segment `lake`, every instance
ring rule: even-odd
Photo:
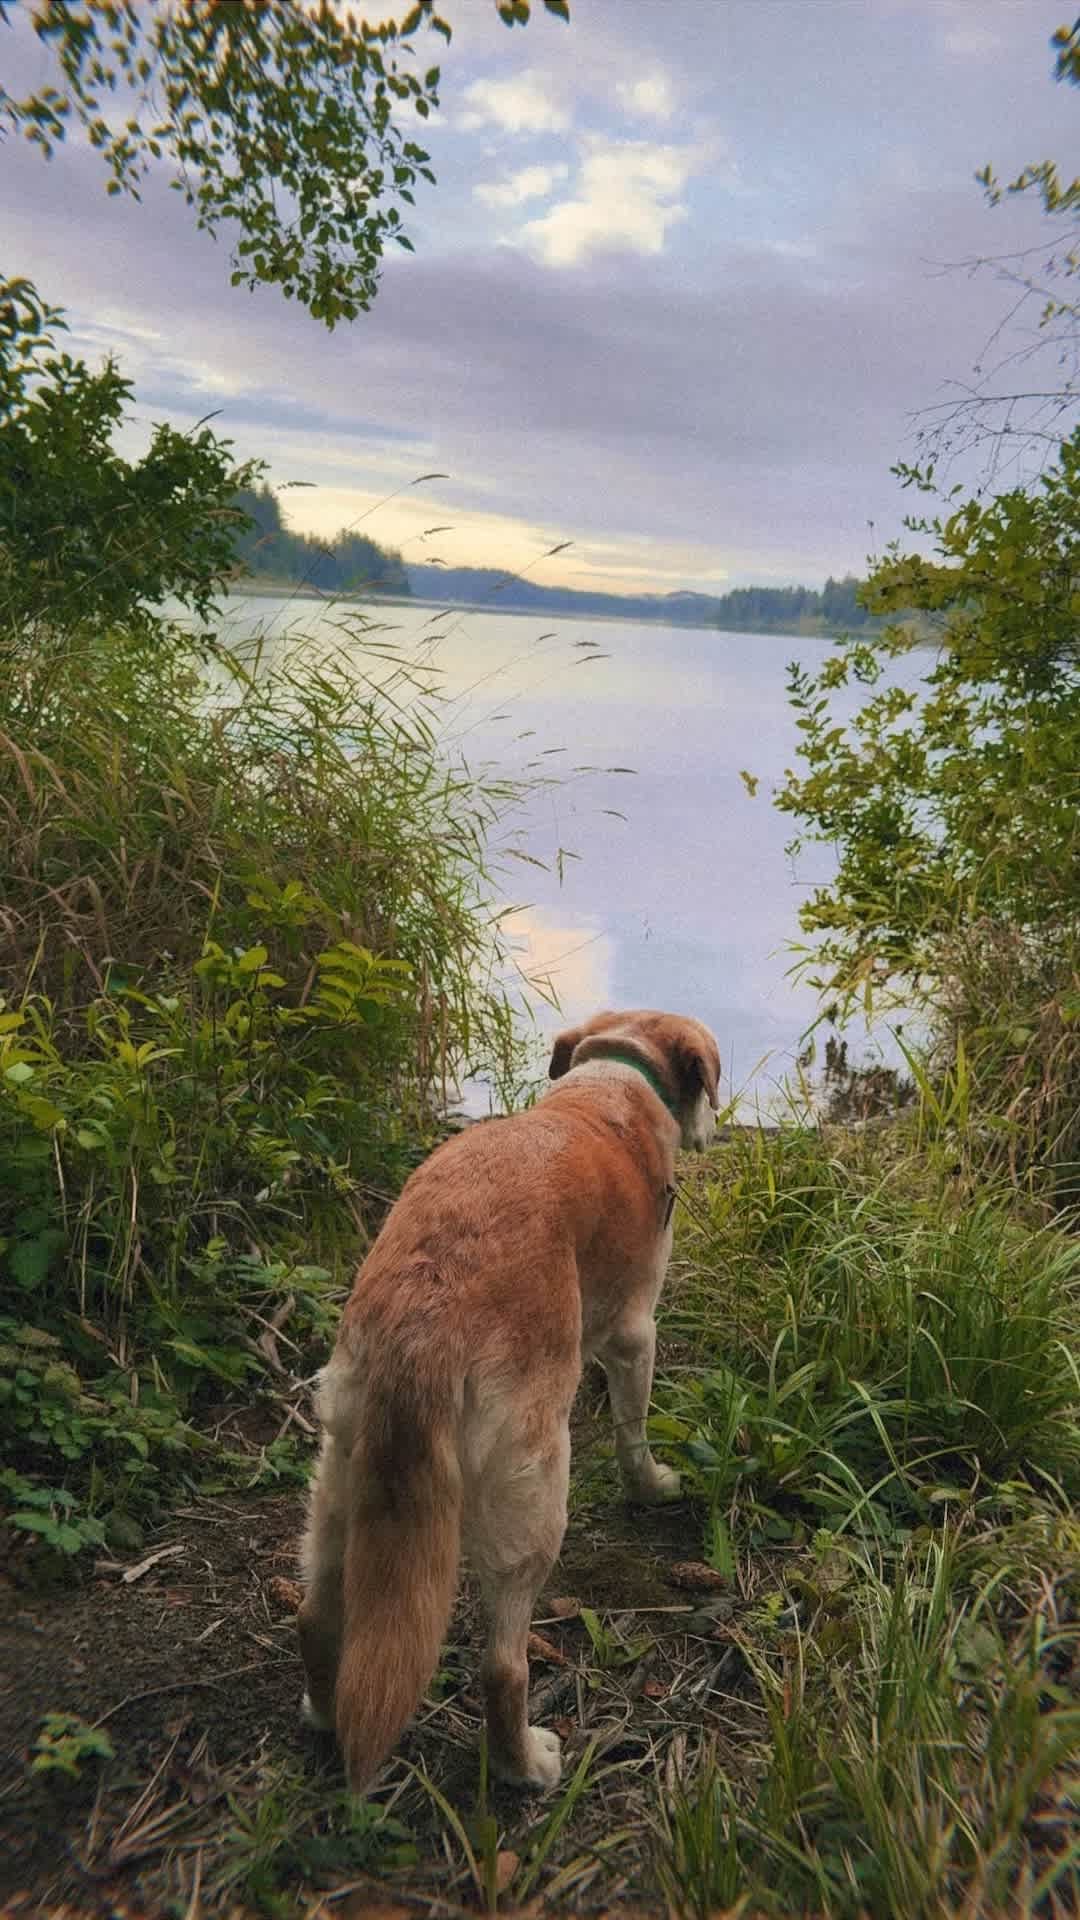
[[[649,1005],[693,1013],[718,1035],[730,1093],[739,1093],[743,1112],[773,1108],[815,1010],[815,995],[789,978],[801,899],[832,872],[828,849],[811,847],[794,864],[784,850],[794,823],[771,806],[771,792],[794,761],[797,732],[785,695],[786,665],[793,657],[814,666],[830,648],[825,640],[471,611],[404,604],[364,609],[388,641],[420,657],[437,677],[442,699],[441,735],[450,751],[518,773],[526,769],[561,776],[561,783],[534,796],[522,824],[524,850],[545,865],[503,861],[500,882],[515,910],[508,923],[522,970],[548,975],[559,996],[560,1012],[537,1005],[543,1033],[605,1006]],[[226,637],[267,636],[271,655],[333,640],[338,645],[356,609],[261,595],[230,597]],[[739,775],[744,769],[761,781],[753,798]]]

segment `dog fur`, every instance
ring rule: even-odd
[[[530,1110],[465,1131],[436,1150],[408,1181],[358,1275],[318,1396],[323,1435],[303,1551],[306,1586],[298,1627],[307,1683],[303,1712],[314,1725],[336,1729],[352,1790],[362,1791],[390,1752],[431,1677],[448,1624],[463,1550],[479,1580],[489,1627],[482,1667],[491,1763],[503,1779],[546,1790],[560,1778],[560,1742],[553,1732],[527,1724],[527,1643],[534,1602],[559,1552],[565,1525],[570,1450],[569,1415],[585,1358],[598,1357],[607,1373],[618,1461],[629,1497],[649,1502],[678,1497],[678,1475],[654,1459],[645,1437],[655,1349],[654,1309],[669,1258],[675,1149],[705,1147],[714,1132],[720,1064],[715,1038],[696,1021],[659,1012],[601,1013],[555,1040],[547,1095]]]

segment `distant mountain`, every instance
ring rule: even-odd
[[[709,624],[720,603],[713,598],[689,592],[632,596],[543,586],[504,571],[484,568],[444,568],[431,565],[406,564],[406,572],[413,597],[428,601],[508,611],[654,621],[669,624]]]
[[[406,563],[405,572],[414,598],[435,603],[539,614],[649,621],[671,625],[713,626],[740,631],[770,631],[792,633],[823,633],[866,625],[868,616],[855,597],[860,583],[852,577],[827,581],[823,591],[802,587],[744,587],[718,597],[690,590],[676,590],[665,594],[623,595],[542,586],[516,575],[489,568],[452,568]]]

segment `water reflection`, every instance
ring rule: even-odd
[[[790,977],[799,901],[832,871],[827,848],[811,849],[794,864],[785,851],[792,824],[770,804],[771,792],[794,762],[797,733],[785,695],[786,665],[793,657],[814,664],[829,647],[826,641],[605,622],[579,622],[404,605],[368,610],[373,624],[361,638],[353,610],[293,600],[236,596],[229,601],[228,638],[261,636],[266,661],[332,644],[350,649],[400,699],[430,712],[448,748],[469,760],[551,780],[530,799],[519,848],[544,866],[524,864],[506,847],[499,859],[500,883],[513,911],[507,922],[523,972],[549,976],[561,1008],[537,1010],[543,1033],[607,1004],[655,1004],[690,1011],[717,1031],[730,1083],[748,1105],[771,1102],[815,1013],[814,995]],[[753,798],[740,776],[745,769],[761,782]]]

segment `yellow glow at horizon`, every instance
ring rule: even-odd
[[[394,495],[346,487],[320,486],[280,490],[279,500],[292,530],[330,540],[343,529],[372,538],[381,546],[399,550],[408,563],[503,569],[526,577],[535,584],[624,594],[672,592],[688,586],[723,593],[729,576],[709,550],[685,544],[672,545],[650,538],[576,542],[553,554],[571,535],[565,528],[532,524],[495,513],[459,509],[440,501],[433,487],[411,485]]]

